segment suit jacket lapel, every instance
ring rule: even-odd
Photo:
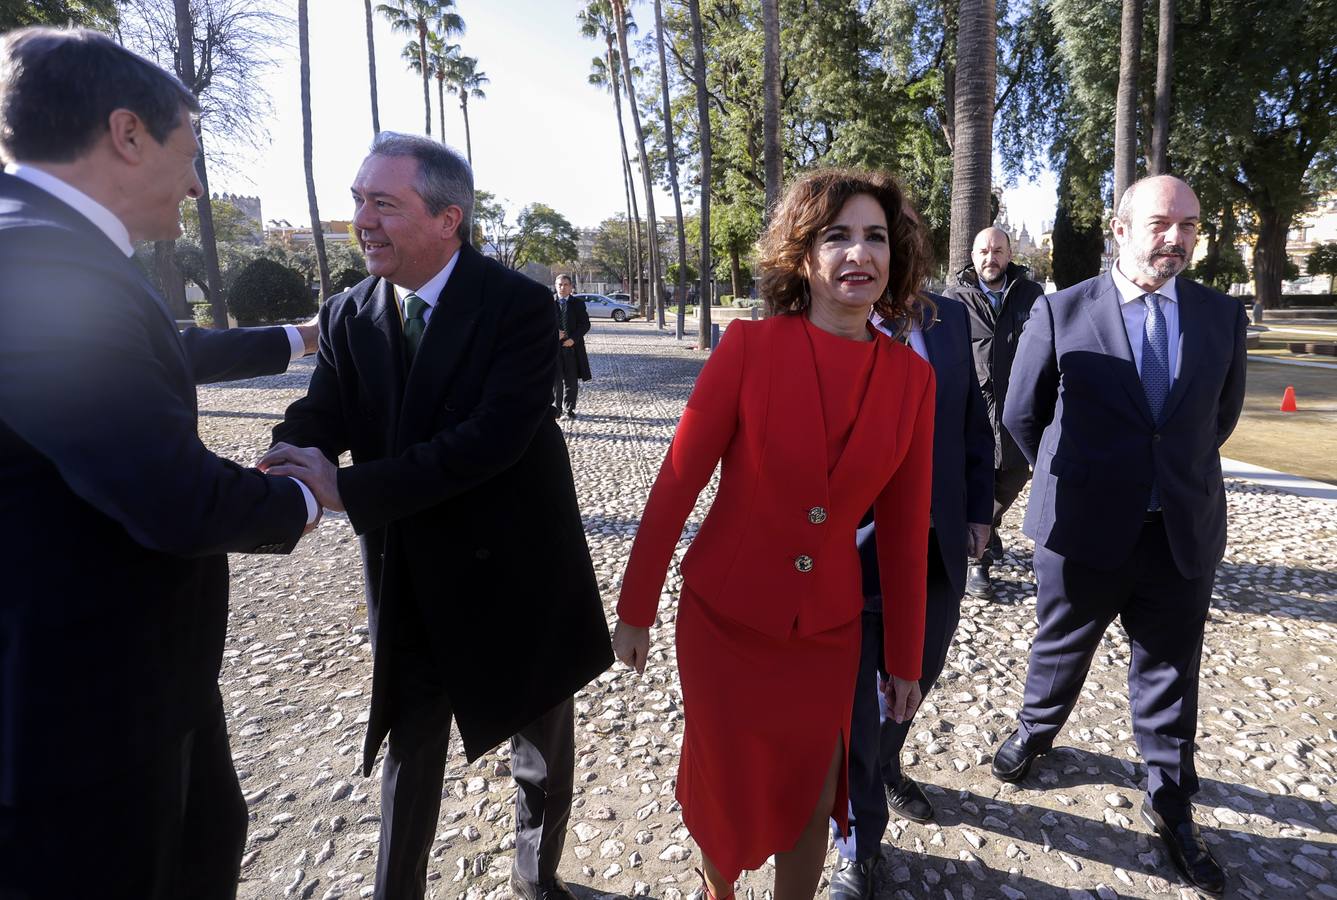
[[[397,450],[422,438],[422,427],[432,419],[432,412],[440,406],[457,369],[464,358],[483,309],[483,264],[478,252],[466,245],[461,247],[460,255],[432,313],[407,377],[396,443]]]
[[[1198,293],[1195,285],[1181,278],[1176,278],[1176,291],[1179,316],[1178,375],[1173,378],[1171,389],[1162,411],[1161,422],[1167,420],[1183,397],[1195,371],[1194,365],[1202,354],[1203,331],[1201,324],[1203,298]]]
[[[801,314],[775,317],[772,333],[771,352],[772,387],[768,407],[768,433],[784,432],[784,440],[767,441],[768,453],[773,447],[776,458],[768,466],[792,479],[795,485],[792,495],[812,505],[828,506],[828,460],[825,422],[813,351]]]
[[[1084,305],[1093,327],[1097,339],[1116,374],[1116,379],[1127,392],[1135,405],[1145,418],[1154,423],[1132,353],[1120,306],[1120,295],[1109,272],[1101,276],[1093,291],[1086,299]]]
[[[377,413],[385,416],[388,431],[384,436],[388,447],[396,431],[403,390],[404,369],[402,329],[397,300],[391,283],[381,278],[371,288],[354,316],[348,320],[347,331],[350,352],[360,381],[366,386],[369,397],[383,398]]]

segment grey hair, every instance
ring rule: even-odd
[[[411,157],[418,161],[418,176],[414,188],[424,202],[430,215],[436,216],[452,205],[460,208],[463,215],[456,234],[464,244],[471,244],[474,197],[474,181],[471,166],[458,152],[442,143],[423,136],[386,131],[377,134],[370,147],[370,154],[387,157]]]
[[[1155,175],[1148,175],[1134,181],[1126,188],[1119,200],[1114,217],[1125,225],[1129,224],[1132,211],[1133,199],[1138,189],[1147,182],[1161,178],[1168,178],[1183,183],[1181,179],[1171,175],[1159,174]]]

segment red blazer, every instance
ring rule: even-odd
[[[702,370],[648,500],[623,580],[617,613],[628,624],[647,627],[654,623],[668,565],[688,515],[719,461],[723,464],[715,501],[681,564],[684,583],[717,613],[770,636],[813,635],[845,624],[862,614],[861,569],[854,536],[859,521],[871,505],[874,510],[884,609],[886,669],[901,678],[919,679],[924,627],[935,390],[932,367],[907,347],[880,334],[868,390],[840,460],[829,476],[823,413],[811,346],[799,316],[780,316],[757,322],[734,321]]]

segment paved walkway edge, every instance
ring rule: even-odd
[[[1337,502],[1337,485],[1307,479],[1300,476],[1269,469],[1233,459],[1222,457],[1221,461],[1223,473],[1226,477],[1241,479],[1270,488],[1303,496]]]
[[[1285,359],[1253,354],[1247,354],[1247,360],[1254,361],[1269,362],[1284,365],[1321,368],[1326,369],[1337,369],[1337,363],[1331,363],[1312,361]]]

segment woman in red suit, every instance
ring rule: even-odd
[[[667,569],[687,517],[718,462],[723,464],[716,499],[682,563],[683,586],[676,621],[677,657],[684,700],[685,734],[676,788],[684,821],[702,851],[709,900],[729,898],[738,875],[776,855],[775,900],[809,900],[816,890],[826,849],[828,816],[847,830],[846,762],[852,693],[860,650],[862,597],[855,531],[862,514],[874,508],[883,585],[888,701],[898,722],[917,707],[924,619],[934,385],[932,369],[909,348],[868,326],[870,308],[892,321],[909,321],[920,313],[912,299],[925,275],[929,259],[922,229],[890,175],[849,170],[821,170],[792,184],[762,241],[761,286],[769,317],[760,322],[735,321],[703,367],[647,503],[624,576],[613,648],[622,661],[642,671]]]

